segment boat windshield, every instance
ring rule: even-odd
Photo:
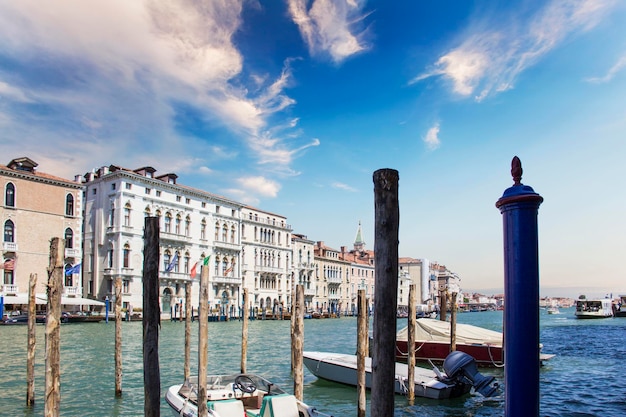
[[[207,376],[207,390],[214,390],[225,389],[232,390],[237,377],[244,374],[233,374],[231,375],[211,375]],[[252,374],[245,374],[246,377],[250,378],[254,384],[257,390],[261,391],[267,394],[284,394],[285,392],[279,387],[262,377]],[[198,386],[198,376],[190,376],[184,383],[179,392],[181,394],[195,402],[197,400]]]

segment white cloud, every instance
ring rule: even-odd
[[[615,76],[617,74],[625,68],[626,68],[626,55],[620,58],[608,71],[604,76],[600,77],[591,77],[586,79],[587,82],[596,83],[603,83],[611,81]]]
[[[346,191],[352,192],[356,192],[358,190],[346,184],[339,182],[334,182],[330,185],[334,188]]]
[[[364,39],[365,32],[354,28],[368,15],[362,12],[364,2],[357,0],[313,0],[311,7],[307,10],[308,0],[288,0],[289,11],[293,20],[298,26],[312,56],[327,53],[336,64],[353,55],[369,48]]]
[[[280,189],[280,184],[274,181],[264,177],[259,176],[240,177],[237,181],[244,190],[252,192],[257,195],[265,197],[269,197],[273,198],[277,196]]]
[[[519,74],[529,67],[572,34],[593,28],[616,4],[616,0],[553,0],[525,21],[520,15],[512,16],[511,20],[478,22],[460,37],[461,43],[441,56],[430,70],[415,77],[410,83],[414,83],[435,76],[441,76],[452,82],[452,91],[462,96],[474,95],[477,102],[487,97],[512,88]]]
[[[32,100],[26,96],[26,94],[19,88],[17,88],[1,81],[0,82],[0,97],[8,98],[9,99],[24,103],[32,102]]]
[[[423,139],[424,142],[429,150],[434,150],[440,147],[440,140],[438,136],[439,135],[440,127],[439,123],[434,124],[427,132]]]

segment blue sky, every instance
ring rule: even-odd
[[[294,231],[336,248],[352,246],[360,220],[368,249],[374,249],[373,172],[384,167],[399,170],[400,255],[437,261],[460,275],[464,289],[497,291],[503,287],[502,218],[494,203],[511,184],[510,160],[518,155],[524,168],[523,182],[545,198],[538,213],[541,295],[602,296],[607,293],[626,293],[626,267],[620,261],[626,250],[625,194],[620,185],[626,144],[626,3],[618,0],[408,1],[321,0],[215,1],[49,1],[0,2],[0,148],[5,162],[24,155],[38,162],[41,171],[69,178],[109,163],[135,169],[149,164],[161,173],[176,172],[180,182],[286,216]]]

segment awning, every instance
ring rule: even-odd
[[[4,305],[28,305],[28,294],[24,293],[14,294],[9,295],[5,294],[4,297]],[[46,304],[45,294],[36,294],[35,301],[36,305]]]
[[[79,297],[61,296],[61,305],[81,305],[100,306],[104,307],[105,303],[97,300]],[[43,294],[37,294],[37,304],[47,304],[47,295]]]

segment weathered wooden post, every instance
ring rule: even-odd
[[[199,297],[199,325],[198,348],[198,416],[201,417],[207,416],[208,412],[207,405],[207,374],[208,352],[208,308],[209,286],[209,270],[208,261],[205,257],[205,261],[201,271]]]
[[[506,190],[495,206],[500,209],[503,218],[504,252],[504,285],[506,305],[504,311],[504,346],[505,368],[504,380],[505,392],[505,417],[539,416],[539,273],[538,250],[538,208],[544,199],[531,188],[521,183],[522,167],[518,156],[512,159],[511,169],[514,185]]]
[[[440,321],[447,321],[447,293],[445,288],[441,288],[443,289],[439,289],[440,301]]]
[[[36,292],[37,274],[31,273],[29,279],[28,308],[28,323],[27,356],[27,390],[26,403],[29,407],[34,405],[35,401],[35,392],[34,388],[35,370],[36,337],[35,324],[36,326]]]
[[[241,359],[241,373],[246,373],[247,363],[247,355],[248,333],[248,324],[249,320],[248,315],[248,289],[244,287],[243,292],[243,299],[242,336]]]
[[[61,300],[63,284],[65,241],[58,237],[52,239],[50,249],[50,259],[48,271],[48,283],[47,288],[48,308],[46,320],[46,347],[45,398],[44,417],[58,417],[60,414],[60,330]]]
[[[407,370],[408,374],[408,378],[407,385],[408,389],[407,398],[411,406],[415,398],[415,380],[414,376],[416,357],[415,347],[416,329],[416,284],[411,284],[409,288],[408,324],[407,347],[408,348],[407,355],[408,353],[407,362],[408,366]]]
[[[115,397],[122,397],[122,326],[121,328],[122,320],[122,279],[118,276],[115,280],[115,298],[116,308],[115,315],[116,319],[115,328]]]
[[[292,337],[292,346],[294,361],[294,394],[298,400],[303,401],[303,389],[304,383],[303,360],[304,336],[304,292],[303,285],[299,284],[296,287],[296,306],[295,310],[296,318],[294,330]]]
[[[144,242],[143,285],[143,351],[144,373],[144,417],[160,417],[160,373],[158,349],[158,338],[160,323],[159,292],[159,217],[145,217]]]
[[[358,289],[358,295],[357,338],[357,400],[358,410],[357,417],[366,417],[366,357],[368,357],[368,350],[367,352],[369,334],[368,321],[367,301],[364,289]]]
[[[453,291],[450,301],[451,316],[450,319],[450,352],[456,351],[456,332],[457,310],[457,306],[456,301],[457,297],[457,293]]]
[[[184,379],[187,380],[190,375],[190,368],[191,346],[190,347],[191,339],[191,335],[192,307],[192,282],[186,282],[185,287],[185,341],[184,374]]]
[[[387,417],[394,415],[394,396],[395,354],[398,275],[398,241],[399,219],[398,186],[399,177],[398,171],[391,169],[381,169],[374,172],[373,179],[374,184],[375,216],[375,287],[373,340],[371,407],[371,417]]]

